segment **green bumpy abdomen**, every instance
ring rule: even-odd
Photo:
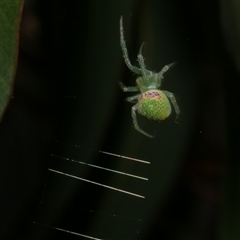
[[[171,112],[171,106],[169,100],[165,94],[162,91],[158,90],[148,90],[142,94],[138,101],[138,113],[150,119],[158,121],[166,119],[170,114]]]

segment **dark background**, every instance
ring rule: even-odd
[[[235,1],[100,1],[54,1],[26,0],[21,24],[19,60],[13,98],[0,125],[0,148],[3,183],[1,187],[1,239],[53,239],[61,237],[65,239],[86,239],[77,235],[54,229],[54,227],[102,239],[240,239],[239,186],[240,182],[239,147],[239,112],[238,95],[240,82],[238,71],[239,26],[238,15],[240,5]],[[121,14],[130,58],[134,64],[140,45],[144,41],[143,55],[149,70],[160,71],[163,66],[174,61],[179,63],[166,74],[161,88],[175,93],[181,112],[178,124],[174,123],[174,111],[170,118],[161,123],[153,122],[138,115],[139,125],[150,134],[155,133],[156,137],[152,140],[137,132],[132,126],[131,105],[123,100],[128,94],[122,93],[117,83],[121,81],[127,85],[134,85],[136,77],[125,66],[119,43],[119,21]],[[49,171],[48,168],[143,195],[145,199],[134,197]],[[150,181],[137,180],[66,160],[68,158],[146,177]],[[92,150],[100,150],[152,162],[145,164],[107,155]]]

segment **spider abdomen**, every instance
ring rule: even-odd
[[[138,113],[144,116],[149,119],[158,121],[166,119],[170,114],[171,112],[171,106],[169,101],[167,97],[162,91],[158,90],[148,90],[141,95],[138,101]]]

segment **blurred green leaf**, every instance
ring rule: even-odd
[[[1,120],[5,111],[7,105],[11,97],[13,87],[14,75],[15,75],[18,51],[18,44],[19,26],[22,9],[23,4],[23,0],[12,0],[6,1],[2,0],[0,3],[0,120]]]

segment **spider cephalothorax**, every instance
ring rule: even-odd
[[[142,54],[142,45],[140,48],[138,56],[137,55],[140,68],[133,66],[130,61],[128,55],[126,44],[124,38],[122,19],[122,16],[120,19],[120,43],[123,53],[123,57],[127,66],[131,71],[140,76],[136,79],[136,86],[125,87],[120,81],[120,88],[125,92],[135,92],[139,91],[140,93],[136,95],[127,98],[126,100],[133,103],[137,101],[137,103],[132,108],[132,113],[133,123],[136,130],[149,137],[153,138],[153,136],[147,133],[140,128],[137,121],[136,114],[136,110],[140,114],[144,116],[149,119],[158,121],[166,119],[171,113],[171,105],[169,101],[169,98],[175,110],[177,119],[180,113],[180,110],[175,99],[174,95],[170,92],[164,90],[160,90],[161,82],[163,78],[163,75],[174,63],[164,66],[161,71],[157,73],[147,70],[144,61]]]

